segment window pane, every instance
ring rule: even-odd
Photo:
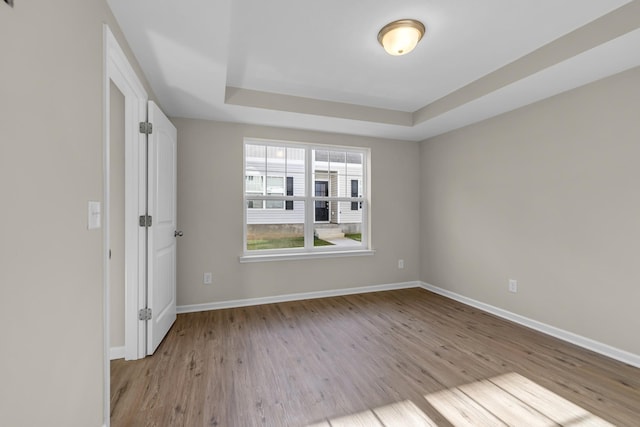
[[[314,201],[315,212],[314,216],[315,218],[315,222],[329,222],[330,216],[330,201]],[[316,186],[317,185],[322,183],[316,182]]]
[[[290,176],[289,175],[286,179],[286,195],[289,196],[293,196],[294,194],[294,177]]]
[[[262,195],[264,190],[264,176],[248,175],[245,177],[246,183],[246,190],[247,194],[251,193],[256,194],[256,193]]]
[[[358,180],[350,179],[351,185],[351,197],[358,197],[359,193],[359,184]],[[351,202],[351,210],[358,210],[359,206],[359,202]]]
[[[339,202],[340,219],[340,223],[345,233],[360,232],[360,226],[362,222],[362,210],[360,207],[360,202]],[[352,203],[357,203],[357,209],[351,209],[354,207]]]
[[[247,195],[264,195],[265,189],[265,182],[266,168],[265,164],[266,146],[247,144],[245,147],[245,187]],[[263,207],[258,203],[253,203],[254,209]]]
[[[287,150],[286,177],[293,179],[293,193],[286,195],[299,196],[305,196],[305,154],[305,149],[301,148],[292,148],[288,147]]]
[[[283,249],[304,247],[304,229],[303,224],[282,224],[276,225],[258,224],[247,225],[247,250]]]
[[[330,153],[330,157],[329,159],[331,163],[335,163],[344,164],[346,160],[346,153],[342,151],[331,151]]]
[[[267,200],[266,203],[266,208],[269,209],[283,209],[284,207],[284,201],[280,200]]]
[[[313,160],[312,171],[313,175],[314,185],[319,181],[323,181],[327,182],[327,196],[328,194],[329,166],[329,152],[321,150],[313,150],[313,154],[312,156]],[[321,196],[316,191],[315,196]]]
[[[266,162],[267,174],[273,176],[285,176],[286,160],[286,149],[283,147],[266,146]]]
[[[262,209],[264,206],[263,200],[256,200],[251,199],[247,200],[247,208],[252,209]]]
[[[362,197],[363,193],[363,189],[362,185],[363,181],[363,155],[360,153],[348,153],[346,168],[346,180],[351,190],[348,196],[353,197]],[[357,181],[357,191],[356,189],[354,181]]]
[[[257,211],[255,210],[247,210],[247,250],[283,249],[304,247],[304,201],[294,201],[292,210],[283,210],[284,201],[274,200],[267,200],[265,204],[276,203],[280,203],[280,209],[274,210],[266,209]]]
[[[362,153],[353,153],[345,151],[331,150],[315,150],[313,154],[313,160],[314,197],[355,197],[359,198],[363,195],[362,190],[364,157]],[[362,217],[361,201],[314,200],[314,232],[316,239],[313,246],[329,244],[344,246],[360,246]]]
[[[327,246],[337,246],[335,245],[340,243],[336,242],[335,238],[331,239],[327,237],[324,237],[314,236],[314,247]]]
[[[285,195],[285,181],[284,177],[276,177],[268,176],[267,179],[267,195]]]
[[[259,145],[247,144],[245,150],[246,156],[247,158],[251,158],[264,159],[266,154],[266,147],[263,145]]]
[[[320,202],[316,201],[316,211],[314,227],[314,234],[316,238],[313,246],[318,246],[330,244],[342,247],[361,247],[362,220],[362,209],[352,210],[351,207],[352,202],[338,201],[324,201]],[[320,213],[321,203],[326,204],[329,208],[327,214],[331,220],[329,221],[323,221]]]
[[[294,194],[294,177],[288,176],[286,179],[286,195],[289,196],[293,196]],[[293,210],[294,208],[294,202],[288,199],[285,203],[285,209],[289,210]]]

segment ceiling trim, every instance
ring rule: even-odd
[[[495,91],[583,53],[640,28],[640,1],[635,1],[619,8],[565,35],[473,82],[414,112],[414,124],[424,122],[491,93]]]
[[[358,105],[273,93],[226,86],[225,99],[226,104],[314,115],[380,123],[403,126],[413,126],[413,113],[395,110]]]
[[[524,81],[530,77],[632,32],[640,28],[640,1],[635,0],[573,31],[449,94],[413,112],[408,112],[273,93],[226,86],[225,103],[232,105],[352,120],[407,127],[414,127],[457,109],[520,81]]]

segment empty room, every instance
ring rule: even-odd
[[[488,1],[401,0],[396,2],[279,0],[154,1],[148,0],[0,0],[0,215],[5,228],[0,245],[0,319],[4,325],[0,353],[0,426],[122,427],[153,426],[639,426],[640,416],[640,0]]]

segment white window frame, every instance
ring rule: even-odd
[[[243,148],[243,253],[239,258],[240,262],[254,262],[299,259],[373,255],[375,251],[371,248],[370,205],[370,173],[371,153],[369,148],[318,144],[251,138],[245,138]],[[247,194],[246,189],[247,164],[246,159],[246,145],[261,145],[305,149],[305,196],[287,196],[285,191],[285,195],[281,196]],[[267,200],[302,201],[305,205],[304,238],[305,246],[301,248],[271,249],[261,250],[247,250],[247,213],[257,208],[248,208],[247,200],[265,200],[264,207]],[[313,150],[326,151],[340,151],[361,154],[363,159],[361,183],[362,187],[362,194],[358,197],[315,197],[315,185],[313,169]],[[359,245],[351,247],[331,246],[314,246],[315,201],[344,202],[357,202],[362,204],[361,213],[361,241]],[[269,175],[267,170],[264,176]]]

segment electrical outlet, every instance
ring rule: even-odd
[[[508,287],[509,291],[513,293],[517,293],[518,289],[517,280],[511,279],[509,279]]]
[[[208,284],[212,284],[212,273],[210,272],[205,272],[203,276],[203,284],[210,285]]]
[[[398,262],[398,269],[404,269],[404,261],[403,259],[399,259]]]

